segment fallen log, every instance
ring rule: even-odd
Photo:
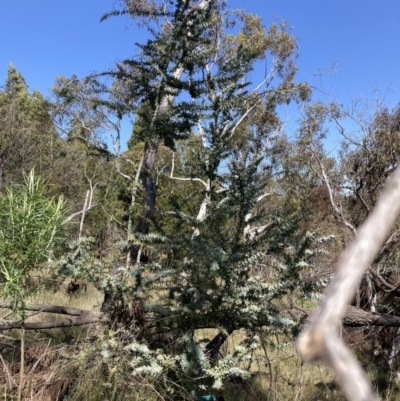
[[[353,306],[348,306],[347,309],[346,314],[343,320],[343,325],[349,327],[381,326],[388,327],[400,327],[400,317],[392,315],[376,313],[377,312],[368,312]],[[293,309],[282,311],[282,317],[290,318],[300,320],[300,319],[307,320],[313,316],[313,314],[317,312],[317,308],[297,308]]]
[[[67,316],[66,318],[50,320],[51,321],[37,322],[28,322],[29,316],[24,323],[20,320],[16,321],[0,320],[0,330],[20,329],[23,325],[26,330],[35,330],[59,328],[67,327],[80,326],[95,323],[107,322],[109,319],[108,315],[103,312],[94,311],[64,306],[43,304],[27,304],[23,307],[25,311],[29,311],[41,313],[49,313]],[[9,303],[0,303],[0,308],[7,309],[13,309],[13,305]]]
[[[24,324],[20,321],[8,321],[0,324],[0,330],[4,330],[19,329],[23,327],[26,330],[40,330],[58,328],[72,327],[86,325],[94,323],[107,322],[108,318],[104,316],[100,316],[96,314],[89,314],[76,317],[72,317],[58,320],[41,322],[24,322]]]
[[[42,322],[31,322],[25,321],[24,326],[26,330],[34,330],[59,328],[86,325],[96,323],[104,323],[109,321],[109,315],[105,312],[82,309],[70,307],[44,304],[26,304],[23,310],[41,313],[50,313],[69,316],[63,319],[58,319]],[[382,326],[387,327],[400,327],[400,317],[391,315],[368,312],[350,305],[347,309],[343,324],[348,327]],[[317,309],[311,308],[296,308],[288,310],[282,311],[281,316],[287,318],[299,320],[302,319],[306,321],[315,313]],[[8,330],[22,328],[22,321],[14,321],[0,320],[0,330]],[[0,308],[8,309],[12,309],[12,305],[8,303],[0,303]],[[146,314],[145,319],[148,322],[155,319],[153,314]]]
[[[400,317],[386,314],[381,314],[373,312],[368,312],[358,308],[352,306],[348,306],[345,317],[343,322],[345,326],[352,327],[375,326],[396,327],[400,327]]]

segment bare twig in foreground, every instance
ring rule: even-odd
[[[311,362],[321,359],[333,368],[339,383],[349,401],[374,401],[378,400],[363,370],[352,353],[344,344],[339,337],[339,328],[348,306],[355,294],[363,274],[367,269],[388,235],[400,211],[400,168],[397,168],[387,184],[373,211],[360,228],[354,240],[342,255],[338,263],[335,277],[326,292],[320,308],[312,322],[303,332],[297,344],[297,348],[304,361]]]

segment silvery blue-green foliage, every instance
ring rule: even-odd
[[[98,270],[95,265],[93,269],[89,269],[94,262],[97,266],[99,262],[95,260],[89,251],[93,246],[94,242],[94,238],[83,237],[78,241],[72,241],[67,243],[67,248],[69,251],[58,260],[58,266],[57,277],[62,280],[67,277],[78,278],[83,278],[89,271],[93,274],[93,278],[88,278],[92,281],[97,270]],[[101,266],[100,270],[102,270]]]
[[[139,263],[134,266],[126,264],[126,256],[107,260],[108,259],[99,260],[96,256],[93,246],[95,239],[83,237],[79,240],[68,243],[70,251],[62,256],[57,263],[58,268],[52,281],[59,284],[66,279],[70,278],[94,285],[99,291],[113,293],[114,295],[112,315],[116,313],[122,315],[129,310],[135,301],[151,301],[147,294],[162,282],[174,273],[174,269],[167,269],[161,264],[157,262],[143,264]],[[166,237],[154,234],[132,236],[128,241],[120,241],[117,245],[123,255],[128,243],[132,243],[148,252],[159,253],[158,244],[162,247]],[[162,305],[155,305],[152,309],[150,305],[148,311],[155,311],[162,316],[170,314],[170,310],[162,307]]]
[[[205,369],[210,368],[210,362],[203,349],[195,342],[193,337],[191,333],[185,333],[180,339],[181,347],[182,351],[178,358],[180,366],[184,374],[193,376],[202,373]]]
[[[83,237],[79,240],[73,241],[67,243],[68,252],[62,255],[60,259],[56,262],[57,269],[54,273],[52,281],[59,285],[65,280],[70,278],[74,280],[81,280],[86,283],[92,283],[97,289],[101,290],[113,285],[113,282],[107,273],[112,268],[112,264],[97,259],[93,250],[95,239],[90,237]]]
[[[204,381],[218,388],[230,376],[246,376],[245,368],[260,343],[260,338],[271,333],[290,335],[297,323],[280,316],[280,304],[302,292],[304,287],[303,272],[312,270],[315,236],[303,233],[300,226],[302,215],[288,206],[269,201],[270,194],[275,192],[274,176],[280,169],[275,145],[282,126],[277,108],[290,102],[307,97],[306,85],[294,83],[295,71],[296,42],[282,25],[266,30],[255,16],[230,13],[223,2],[210,0],[204,9],[196,9],[198,2],[178,0],[163,4],[170,12],[171,23],[160,24],[164,29],[150,28],[151,39],[139,47],[139,52],[132,58],[119,63],[114,70],[106,74],[114,79],[111,102],[103,102],[120,115],[133,112],[137,113],[142,129],[137,139],[156,148],[162,141],[174,150],[177,138],[184,141],[191,133],[199,138],[199,144],[189,163],[182,170],[186,177],[202,181],[189,209],[174,202],[172,210],[159,210],[156,204],[150,234],[134,234],[121,248],[134,248],[137,254],[146,254],[146,262],[139,257],[126,267],[126,260],[111,261],[99,275],[87,271],[86,263],[75,263],[74,253],[64,264],[69,271],[87,275],[100,289],[124,297],[126,307],[133,298],[144,300],[153,323],[148,327],[139,327],[134,341],[131,333],[123,332],[106,341],[102,353],[105,360],[128,360],[133,373],[152,376],[174,374],[175,381],[189,386],[204,385]],[[258,89],[247,80],[257,60],[266,58],[267,54],[275,61],[276,76],[272,73]],[[150,24],[162,17],[165,10],[155,7],[156,2],[125,2],[125,12],[148,19]],[[230,334],[240,329],[245,339],[230,352],[219,359],[221,346]],[[201,329],[214,329],[218,334],[206,343],[196,341],[196,332]],[[158,219],[180,228],[165,237]],[[269,278],[254,273],[261,267],[273,271]],[[150,177],[151,170],[141,176],[143,181]],[[145,13],[142,4],[154,6]],[[237,18],[237,29],[230,23]],[[164,265],[165,255],[171,256]]]
[[[217,389],[222,387],[224,382],[228,379],[241,377],[246,379],[250,377],[249,372],[243,367],[248,365],[252,358],[254,352],[260,348],[260,339],[258,335],[254,334],[246,338],[239,344],[234,347],[232,351],[228,353],[223,357],[218,360],[218,363],[205,369],[205,371],[213,380],[213,387]]]
[[[117,332],[102,340],[100,354],[104,362],[111,366],[117,365],[123,361],[128,366],[133,376],[138,376],[152,378],[162,377],[172,371],[190,387],[194,386],[190,378],[196,383],[195,388],[199,389],[203,387],[204,377],[212,378],[211,386],[216,389],[221,388],[226,379],[240,377],[249,377],[248,371],[239,367],[251,360],[252,354],[259,346],[260,339],[256,334],[240,343],[229,353],[219,360],[217,364],[212,366],[202,347],[188,333],[183,335],[180,340],[180,354],[172,355],[160,349],[152,349],[147,345],[134,338],[127,344],[120,341],[119,333]]]
[[[285,252],[283,260],[279,267],[282,285],[293,292],[296,289],[301,291],[303,297],[311,296],[315,289],[320,289],[326,286],[329,282],[330,277],[325,277],[318,279],[305,279],[304,272],[309,272],[315,262],[322,263],[322,256],[328,253],[326,246],[336,238],[333,235],[318,237],[315,232],[306,232],[303,238],[300,239],[298,243],[292,246]]]
[[[270,239],[264,242],[271,247],[259,248],[259,241],[253,253],[239,254],[239,248],[233,252],[216,241],[211,228],[193,241],[193,248],[182,262],[184,270],[177,268],[159,280],[156,287],[154,281],[147,287],[133,285],[124,289],[126,296],[136,291],[147,295],[161,284],[175,283],[171,292],[172,300],[159,299],[160,303],[147,304],[147,311],[161,322],[152,334],[157,338],[157,330],[174,332],[174,347],[162,342],[149,342],[153,336],[132,336],[132,332],[110,331],[108,337],[103,339],[100,354],[105,364],[115,371],[128,369],[132,375],[154,381],[174,395],[179,385],[198,394],[202,388],[220,388],[228,379],[240,377],[246,379],[249,375],[247,368],[262,343],[271,336],[287,335],[289,340],[293,338],[291,334],[297,327],[297,322],[280,316],[279,302],[293,291],[303,292],[303,273],[310,272],[320,253],[326,252],[324,245],[333,238],[319,238],[313,233],[298,234],[297,246],[288,246],[297,237],[282,239],[280,232],[275,232],[281,254],[275,250],[275,255],[281,262],[276,268],[276,276],[270,280],[250,273],[255,265],[265,261],[266,257],[274,246]],[[234,330],[241,330],[244,339],[231,350],[214,362],[210,359],[207,349],[207,342],[196,340],[195,330],[207,327],[216,329],[228,335]],[[70,257],[64,259],[65,267],[75,274],[81,275],[89,265],[84,257],[83,245],[90,247],[90,240],[84,239],[80,245],[76,244]],[[269,346],[284,348],[291,342],[278,344],[271,340]],[[172,371],[174,379],[162,384],[158,382],[161,377],[169,378]],[[288,234],[288,227],[299,223],[296,219],[282,229]],[[96,275],[92,274],[89,278],[97,280]],[[181,278],[182,272],[187,273]],[[292,281],[292,275],[297,279]],[[252,247],[246,245],[247,250]]]
[[[176,340],[181,346],[169,351],[176,354],[180,363],[179,368],[182,373],[192,377],[194,381],[197,376],[208,377],[214,387],[220,387],[227,378],[236,375],[247,377],[245,368],[253,355],[258,342],[247,341],[258,336],[284,335],[291,341],[298,330],[298,321],[279,315],[283,302],[287,308],[295,306],[297,296],[308,295],[319,289],[325,278],[312,275],[316,266],[328,252],[332,236],[320,237],[315,233],[303,232],[300,227],[303,215],[289,209],[270,208],[266,205],[256,213],[257,200],[268,188],[268,182],[262,174],[261,163],[266,159],[248,150],[247,156],[233,160],[228,172],[222,174],[225,191],[210,198],[207,217],[196,226],[201,234],[191,237],[177,233],[169,243],[179,244],[181,258],[176,258],[171,262],[176,274],[168,278],[170,304],[162,305],[170,310],[164,321],[163,329],[174,328]],[[241,346],[218,360],[210,359],[212,341],[196,345],[195,331],[203,328],[214,328],[226,337],[234,331],[241,330],[246,339]],[[268,230],[254,237],[246,236],[245,229],[248,224],[258,227],[268,223]],[[272,271],[269,279],[255,273],[261,265]],[[269,266],[271,259],[275,262]]]
[[[210,200],[207,218],[197,225],[201,234],[189,237],[183,230],[169,239],[160,234],[136,235],[129,238],[129,243],[146,251],[150,260],[126,267],[126,259],[93,263],[90,239],[84,239],[71,245],[71,252],[61,260],[61,272],[65,275],[86,279],[101,289],[111,289],[125,298],[127,307],[133,298],[145,300],[147,313],[154,318],[154,326],[146,333],[141,327],[135,340],[129,332],[121,343],[118,334],[104,342],[101,354],[106,362],[129,356],[129,368],[134,375],[154,377],[167,374],[171,371],[190,388],[198,389],[205,382],[197,378],[207,378],[207,385],[219,388],[230,377],[248,377],[246,369],[260,344],[259,339],[273,335],[285,335],[290,341],[298,328],[298,321],[280,315],[282,302],[295,307],[297,296],[310,296],[319,289],[325,279],[318,276],[314,279],[312,273],[315,266],[328,251],[333,237],[320,237],[315,233],[301,231],[300,226],[303,216],[289,210],[264,207],[256,213],[257,199],[266,189],[267,182],[261,183],[260,161],[251,165],[236,160],[224,176],[225,192]],[[210,356],[209,342],[197,342],[196,331],[204,328],[215,329],[226,337],[234,331],[241,330],[245,339],[230,352],[214,360]],[[244,236],[245,226],[250,223],[256,225],[268,224],[270,229],[253,238]],[[161,261],[164,254],[172,248],[174,255],[167,268]],[[256,273],[261,265],[273,272],[268,279]],[[113,268],[118,269],[118,275],[108,273]],[[124,242],[118,244],[123,250],[128,244]],[[171,332],[171,340],[162,336]],[[255,215],[246,221],[246,216],[251,213]]]

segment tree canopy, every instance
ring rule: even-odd
[[[0,284],[4,307],[18,313],[3,319],[0,329],[44,330],[89,325],[95,334],[81,338],[72,357],[77,385],[69,384],[62,393],[65,400],[85,400],[85,383],[103,380],[105,384],[89,400],[120,400],[122,396],[146,399],[189,400],[209,391],[250,381],[255,365],[267,367],[269,380],[267,399],[279,399],[273,393],[274,372],[271,358],[290,348],[335,274],[335,263],[340,252],[357,236],[360,225],[370,215],[388,178],[398,165],[399,106],[392,109],[382,105],[370,110],[349,109],[338,103],[313,101],[310,83],[297,80],[298,43],[286,22],[264,26],[262,19],[243,10],[230,10],[224,0],[121,1],[102,20],[124,14],[148,31],[149,39],[136,45],[136,53],[107,70],[84,77],[56,77],[52,99],[46,99],[37,91],[30,93],[23,77],[11,64],[0,97]],[[356,296],[344,320],[348,339],[371,339],[356,347],[370,357],[362,361],[369,366],[384,366],[390,376],[397,372],[399,276],[397,270],[399,231],[397,222],[362,279]],[[71,296],[84,288],[94,291],[99,300],[93,309],[53,303],[34,303],[37,292],[65,291]],[[285,133],[287,105],[297,105],[302,114],[295,139]],[[334,156],[326,151],[326,136],[334,134],[342,141]],[[133,124],[128,144],[121,143],[121,125],[128,120]],[[28,312],[64,315],[57,319],[32,320]],[[267,67],[261,82],[253,82],[253,72],[262,63]],[[19,398],[30,390],[20,367]],[[292,397],[300,400],[302,369],[300,383]],[[394,391],[394,384],[381,391]],[[233,336],[240,338],[232,345]]]

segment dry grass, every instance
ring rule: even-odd
[[[325,367],[317,365],[303,365],[292,344],[277,346],[284,339],[277,337],[272,340],[268,338],[264,349],[260,349],[255,352],[251,364],[243,366],[251,372],[252,378],[247,381],[237,380],[226,383],[225,392],[226,400],[254,401],[259,400],[275,401],[279,400],[312,401],[325,400],[340,401],[345,400],[333,382],[334,378],[331,372]],[[37,333],[31,332],[27,333],[26,361],[26,374],[24,392],[24,400],[37,401],[60,401],[66,397],[72,385],[75,389],[73,399],[89,401],[103,401],[100,387],[96,396],[92,393],[88,399],[83,398],[87,387],[93,386],[99,378],[100,366],[86,374],[78,382],[70,377],[70,356],[79,353],[78,343],[87,337],[88,327],[77,327],[72,329],[49,330]],[[56,292],[42,291],[30,300],[36,303],[55,304],[93,310],[98,310],[102,301],[102,295],[93,286],[88,286],[87,292],[81,292],[72,296],[67,294],[67,282]],[[8,346],[3,345],[0,337],[0,400],[12,400],[17,388],[19,369],[19,345],[8,338]],[[245,339],[245,332],[236,330],[228,339],[221,350],[222,354],[232,351],[236,345]],[[217,329],[197,330],[195,336],[198,341],[212,339],[217,333]],[[136,399],[124,397],[129,393],[134,397],[135,386],[133,382],[131,387],[122,391],[116,388],[116,400],[120,400],[118,393],[125,399]],[[31,317],[31,321],[47,319],[62,318],[56,315],[42,313]],[[378,371],[370,372],[372,380],[383,373]],[[19,330],[7,334],[19,339]],[[149,392],[143,399],[156,399]],[[160,293],[154,294],[154,298],[160,298]],[[388,401],[396,398],[386,397]]]
[[[334,383],[334,378],[331,372],[325,366],[315,365],[303,365],[300,358],[292,345],[278,346],[276,339],[267,346],[256,351],[250,364],[243,365],[242,368],[248,369],[253,377],[247,381],[239,379],[228,382],[225,387],[227,400],[253,401],[258,400],[283,400],[308,401],[328,399],[338,401],[344,399]],[[235,331],[228,339],[220,351],[223,356],[231,351],[245,339],[245,331]],[[213,338],[219,331],[208,328],[207,330],[198,330],[195,334],[196,340],[201,341]]]
[[[62,284],[56,292],[46,291],[42,291],[34,296],[30,301],[35,303],[50,304],[67,306],[84,309],[93,310],[98,310],[100,307],[103,300],[103,294],[96,290],[93,285],[87,285],[87,290],[81,290],[75,294],[71,295],[67,294],[68,281]]]
[[[23,400],[38,401],[56,401],[65,399],[65,394],[70,390],[71,380],[65,369],[69,364],[68,359],[79,351],[77,345],[81,340],[87,337],[90,327],[81,326],[64,329],[57,329],[34,332],[30,331],[26,333],[25,368],[25,377],[23,395]],[[0,400],[13,400],[18,387],[18,383],[20,356],[19,338],[20,334],[19,329],[7,333],[7,337],[0,338]],[[73,295],[68,295],[66,290],[68,283],[64,283],[56,292],[46,291],[39,291],[30,301],[36,303],[60,305],[92,310],[98,310],[102,301],[102,294],[89,284],[86,292],[82,291]],[[61,315],[42,313],[30,313],[27,318],[28,322],[51,321],[65,318]],[[13,317],[9,310],[3,309],[0,317],[9,319]]]
[[[25,372],[23,392],[23,399],[33,401],[57,401],[62,399],[68,390],[70,384],[70,380],[68,376],[64,374],[64,369],[66,362],[64,356],[67,352],[72,355],[74,351],[74,347],[64,345],[62,346],[51,346],[51,339],[46,342],[48,343],[28,341],[26,345],[25,356]],[[6,400],[13,400],[18,389],[18,385],[20,364],[20,350],[18,345],[14,346],[3,347],[1,351],[0,388],[0,398]]]

